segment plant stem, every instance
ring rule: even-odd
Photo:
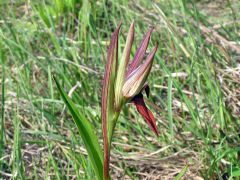
[[[104,175],[103,179],[105,180],[109,180],[110,179],[109,174],[110,155],[111,145],[113,133],[116,125],[116,122],[119,116],[120,112],[118,111],[113,114],[112,118],[108,118],[112,120],[109,121],[110,126],[108,128],[106,133],[105,131],[103,135],[104,145],[104,156],[103,177]]]

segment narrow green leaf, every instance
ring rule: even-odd
[[[167,102],[168,111],[169,127],[170,133],[172,140],[174,137],[173,124],[173,120],[172,105],[172,78],[171,75],[168,79],[168,90],[167,97],[168,101]]]
[[[175,180],[179,180],[184,176],[188,169],[188,165],[186,165],[174,179]]]
[[[97,179],[102,180],[103,178],[103,154],[99,144],[98,139],[94,132],[93,128],[89,121],[79,112],[73,102],[64,91],[55,77],[53,77],[56,83],[58,89],[62,97],[72,116],[74,121],[78,128],[81,138],[82,138],[89,156],[91,162],[94,170],[97,177]]]
[[[1,87],[1,113],[0,130],[0,156],[1,158],[4,152],[4,132],[5,134],[4,129],[5,112],[5,56],[2,50],[0,52],[0,56],[2,68],[2,72]],[[0,160],[0,168],[2,171],[2,163]]]
[[[95,35],[93,36],[97,37],[97,32],[94,18],[91,12],[89,15],[89,25],[91,32]]]

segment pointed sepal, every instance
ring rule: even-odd
[[[121,108],[123,97],[122,92],[122,88],[125,81],[126,75],[126,71],[128,63],[129,62],[131,49],[134,38],[134,22],[132,22],[131,26],[130,26],[126,42],[125,48],[124,48],[122,56],[120,61],[119,64],[116,80],[115,97],[115,108],[118,110],[122,109]]]
[[[128,68],[127,75],[131,74],[131,72],[135,70],[139,65],[141,62],[143,58],[145,53],[148,46],[152,31],[153,31],[153,27],[151,27],[146,34],[145,34],[141,43],[132,61]]]

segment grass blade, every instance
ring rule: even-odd
[[[4,152],[4,122],[5,116],[4,118],[5,112],[5,65],[4,60],[5,62],[3,51],[0,51],[0,55],[2,68],[2,77],[1,81],[2,79],[1,92],[2,95],[1,100],[1,114],[0,131],[0,157],[2,157],[2,155]],[[2,169],[2,163],[0,160],[0,169]]]
[[[188,169],[188,165],[186,165],[174,179],[174,180],[178,180],[182,179],[182,178],[186,173]]]
[[[24,168],[25,165],[23,161],[22,152],[21,150],[22,146],[22,138],[21,127],[21,123],[19,117],[20,117],[19,113],[19,109],[18,105],[17,105],[13,120],[14,133],[13,144],[13,150],[12,154],[13,158],[12,167],[12,173],[14,178],[12,179],[25,179]]]
[[[171,137],[172,140],[174,137],[173,124],[173,120],[172,105],[172,77],[169,77],[168,80],[168,91],[167,96],[168,102],[167,100],[168,114],[169,122],[169,126]]]
[[[53,77],[56,83],[58,89],[62,97],[72,116],[74,121],[78,128],[81,138],[82,138],[89,156],[91,162],[96,175],[99,180],[103,179],[103,156],[98,139],[94,132],[93,128],[89,121],[80,113],[79,112],[73,102],[62,89],[59,83],[55,77]]]

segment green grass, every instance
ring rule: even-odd
[[[118,121],[113,143],[111,174],[113,178],[119,177],[136,179],[145,177],[166,178],[170,179],[177,178],[201,177],[205,179],[215,179],[227,175],[233,179],[240,176],[240,140],[239,136],[240,118],[239,77],[240,73],[239,64],[239,54],[218,40],[209,43],[209,39],[204,36],[200,25],[210,29],[217,25],[221,25],[215,31],[236,47],[240,48],[240,29],[239,18],[240,4],[237,0],[221,3],[208,1],[164,0],[157,3],[150,1],[118,1],[114,0],[91,2],[84,0],[25,1],[21,0],[12,2],[0,1],[0,76],[1,89],[0,156],[0,177],[20,179],[47,179],[51,178],[66,179],[94,179],[94,173],[82,141],[52,78],[53,74],[57,78],[60,84],[71,97],[77,108],[91,123],[95,127],[97,136],[101,138],[100,100],[101,85],[106,59],[107,48],[111,35],[121,19],[123,23],[120,35],[119,49],[122,50],[125,44],[127,30],[132,20],[135,20],[135,39],[131,56],[132,58],[143,35],[149,26],[154,24],[155,28],[150,44],[151,49],[157,41],[160,47],[156,54],[152,71],[148,81],[151,88],[150,101],[146,100],[149,107],[154,113],[157,119],[160,135],[157,139],[138,114],[131,104],[125,107]]]

